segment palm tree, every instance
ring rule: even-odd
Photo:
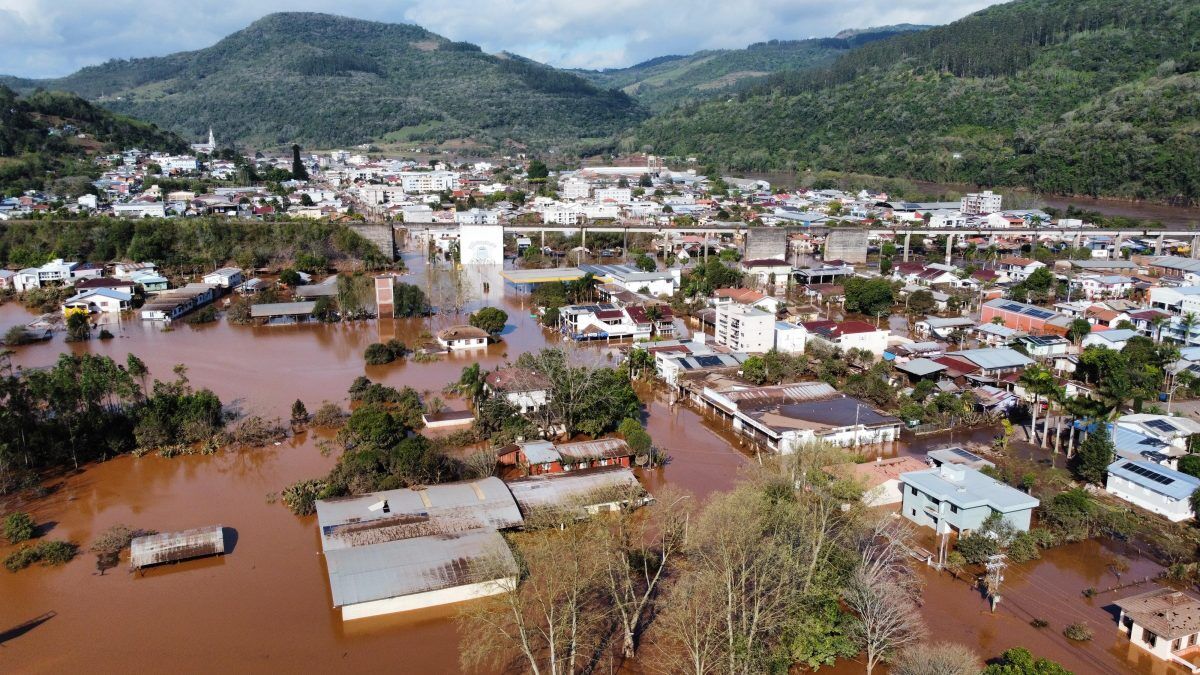
[[[1154,330],[1155,342],[1161,342],[1162,332],[1163,325],[1167,323],[1168,317],[1161,315],[1157,315],[1149,322]]]
[[[1031,366],[1021,374],[1019,381],[1029,394],[1033,394],[1033,403],[1031,407],[1031,423],[1029,435],[1029,440],[1032,444],[1037,442],[1036,432],[1037,422],[1037,414],[1041,396],[1054,386],[1054,379],[1051,373],[1045,368],[1036,364]]]
[[[1055,411],[1055,406],[1057,405],[1059,414],[1055,419],[1055,432],[1053,452],[1056,456],[1059,452],[1060,448],[1062,419],[1067,399],[1065,387],[1058,386],[1056,380],[1047,393],[1047,400],[1049,404],[1046,419],[1043,430],[1043,447],[1045,447],[1048,433],[1049,420]]]
[[[1190,312],[1183,315],[1181,319],[1180,324],[1184,334],[1183,341],[1185,346],[1191,346],[1191,333],[1193,327],[1200,323],[1200,319],[1193,313]]]

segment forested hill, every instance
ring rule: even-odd
[[[22,98],[12,90],[0,85],[0,192],[39,189],[56,176],[89,175],[96,171],[88,157],[98,152],[119,150],[132,147],[170,151],[185,151],[186,145],[182,139],[153,125],[124,117],[95,106],[73,94],[58,92],[37,92]]]
[[[162,57],[111,61],[53,81],[9,80],[11,87],[71,90],[112,110],[148,120],[198,141],[212,126],[219,140],[274,146],[296,142],[316,148],[378,140],[429,142],[462,139],[488,145],[510,142],[540,146],[587,143],[587,139],[610,138],[645,116],[628,95],[600,88],[576,76],[514,55],[485,55],[476,45],[453,42],[416,26],[373,22],[313,13],[272,14],[204,49]]]
[[[875,42],[841,56],[826,68],[777,75],[729,100],[690,105],[647,121],[628,140],[628,145],[667,155],[699,155],[737,170],[826,168],[937,181],[1022,186],[1049,193],[1146,198],[1194,204],[1200,196],[1200,3],[1189,0],[1020,0],[989,8],[948,25]]]
[[[687,101],[712,98],[727,93],[733,88],[764,79],[771,74],[783,71],[794,71],[827,65],[840,55],[865,44],[906,32],[925,30],[928,26],[902,25],[843,31],[833,38],[797,40],[775,40],[754,44],[744,49],[728,50],[705,50],[687,56],[677,55],[659,57],[626,68],[599,70],[572,70],[600,87],[621,89],[653,110],[665,110]]]

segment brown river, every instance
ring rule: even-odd
[[[322,455],[312,435],[302,433],[277,446],[205,456],[118,458],[50,482],[49,496],[16,505],[49,527],[49,539],[69,539],[86,546],[103,530],[115,524],[165,531],[220,524],[236,530],[236,543],[226,556],[129,574],[124,564],[99,576],[87,552],[66,566],[0,573],[0,672],[127,671],[348,672],[450,673],[459,670],[453,607],[343,623],[331,603],[314,517],[298,518],[267,496],[300,479],[322,475],[336,459]],[[504,307],[511,317],[503,341],[477,354],[367,368],[361,355],[367,344],[394,336],[414,345],[422,332],[463,320],[452,315],[430,319],[251,328],[219,322],[198,327],[177,323],[171,331],[132,319],[110,327],[116,339],[69,345],[58,334],[51,342],[18,348],[14,363],[26,367],[47,366],[65,349],[85,350],[123,360],[128,352],[139,354],[157,378],[170,378],[173,364],[184,363],[193,385],[210,388],[246,413],[286,418],[291,402],[300,397],[312,411],[324,400],[346,403],[346,389],[357,376],[436,393],[473,361],[490,368],[547,345],[549,337],[529,315],[527,298],[505,288],[496,272],[471,272],[463,312],[487,305]],[[1116,583],[1105,567],[1114,553],[1093,542],[1052,551],[1041,561],[1013,571],[1009,593],[996,616],[967,584],[929,571],[924,612],[936,638],[965,642],[989,658],[1008,646],[1024,645],[1079,672],[1157,672],[1118,642],[1115,624],[1103,608],[1111,594],[1084,601],[1078,591]],[[661,394],[647,394],[648,430],[673,459],[663,468],[641,475],[650,491],[670,483],[702,497],[729,488],[748,459],[719,425],[684,406],[669,407]],[[1061,636],[1062,625],[1073,615],[1088,619],[1097,638],[1078,647]],[[450,271],[426,269],[419,257],[406,254],[413,282],[443,284]],[[969,437],[931,436],[884,451],[891,456]],[[14,302],[0,306],[0,332],[32,317]],[[1157,573],[1153,563],[1135,560],[1128,576]],[[1031,615],[1044,617],[1052,626],[1038,631],[1027,624]],[[861,664],[844,661],[834,672],[862,672]],[[42,622],[18,631],[10,630],[41,616]],[[971,433],[970,440],[988,440],[990,431]]]

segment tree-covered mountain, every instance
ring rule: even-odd
[[[89,158],[93,154],[133,147],[171,151],[185,151],[186,145],[181,138],[154,125],[127,118],[96,106],[71,93],[39,91],[23,98],[7,87],[0,85],[0,192],[18,192],[24,189],[42,189],[49,181],[66,176],[89,176],[97,171]]]
[[[682,102],[712,98],[751,82],[759,81],[774,73],[812,68],[829,64],[839,56],[854,48],[902,33],[923,30],[929,27],[906,24],[902,25],[843,31],[833,38],[794,40],[775,40],[754,44],[744,49],[728,50],[705,50],[687,56],[675,55],[658,57],[626,68],[571,71],[602,87],[619,89],[637,99],[652,110],[659,111],[671,108]]]
[[[453,42],[416,26],[373,22],[313,13],[271,14],[208,48],[161,57],[110,61],[59,79],[39,81],[9,79],[10,85],[25,89],[36,87],[73,91],[112,110],[151,121],[188,137],[201,138],[211,125],[219,140],[274,146],[296,142],[317,148],[378,140],[442,142],[455,139],[489,145],[512,143],[540,146],[582,144],[594,139],[609,139],[644,116],[636,102],[623,93],[601,89],[579,77],[511,54],[488,55],[472,44]]]
[[[773,75],[764,82],[744,90],[735,98],[690,105],[649,120],[627,139],[628,145],[666,155],[699,155],[734,169],[834,169],[929,180],[1029,187],[1042,192],[1156,199],[1194,204],[1200,196],[1200,5],[1192,0],[1019,0],[990,8],[941,27],[875,42],[844,54],[827,67]]]

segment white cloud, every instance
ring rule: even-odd
[[[452,39],[479,43],[487,52],[505,50],[563,67],[620,67],[665,54],[687,54],[701,49],[737,48],[768,39],[798,39],[831,35],[842,29],[901,23],[944,23],[996,2],[992,0],[861,0],[851,3],[832,3],[827,0],[595,0],[493,0],[487,1],[405,0],[390,3],[362,0],[264,0],[253,2],[198,0],[156,3],[128,0],[0,0],[0,73],[36,77],[58,76],[108,59],[152,56],[205,47],[268,13],[279,11],[320,11],[367,19],[415,23]]]

